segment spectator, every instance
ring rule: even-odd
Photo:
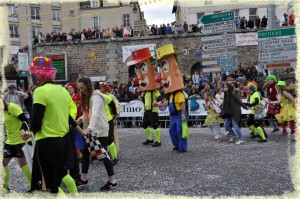
[[[51,42],[51,37],[49,33],[47,33],[46,36],[46,41],[47,43]]]
[[[237,16],[234,21],[235,25],[236,25],[236,29],[239,29],[240,27],[240,25],[241,21],[239,16]]]
[[[22,108],[23,112],[26,112],[26,108],[24,104],[24,100],[28,98],[28,94],[25,93],[21,91],[17,91],[15,85],[12,84],[8,86],[8,92],[5,92],[3,100],[8,103],[12,103],[17,104]]]
[[[191,81],[189,81],[185,88],[185,92],[190,96],[191,95],[192,85],[193,87],[193,82]]]
[[[57,34],[57,39],[56,40],[57,42],[61,42],[62,40],[62,36],[60,32]]]
[[[288,26],[288,15],[285,13],[284,12],[282,19],[281,17],[281,21],[279,22],[281,22],[281,26]]]
[[[198,71],[195,71],[193,75],[192,76],[192,80],[193,84],[199,83],[199,75]]]
[[[247,27],[249,27],[249,29],[253,29],[254,27],[254,21],[252,17],[251,16],[248,22]]]
[[[260,28],[261,24],[261,20],[259,16],[256,16],[255,22],[255,26],[258,30]]]
[[[67,40],[67,41],[71,42],[73,39],[72,35],[70,34],[72,33],[68,33]]]
[[[209,84],[206,84],[204,89],[201,90],[200,93],[201,98],[204,99],[204,94],[205,92],[209,92],[212,96],[215,96],[215,94],[213,90],[211,88]]]
[[[87,35],[87,40],[89,40],[93,39],[93,34],[90,28],[88,28]]]
[[[166,29],[166,34],[172,34],[172,28],[168,22]]]
[[[40,34],[38,36],[38,43],[44,43],[45,41],[45,37],[43,33],[41,31]]]
[[[62,40],[63,42],[67,41],[67,36],[65,32],[62,34]]]
[[[247,25],[247,19],[246,21],[245,16],[243,16],[240,22],[240,28],[242,29],[246,29]]]
[[[128,87],[126,86],[124,87],[124,91],[120,96],[120,102],[127,102],[127,103],[133,100],[134,96],[133,97],[133,93],[130,92]]]
[[[295,22],[295,14],[293,13],[291,13],[288,18],[289,24],[291,26],[293,26]]]
[[[85,29],[81,34],[81,40],[83,40],[81,41],[86,40],[85,31]]]
[[[263,16],[262,20],[261,21],[261,26],[262,28],[266,28],[268,23],[267,24],[267,20],[266,16]]]
[[[186,21],[184,21],[183,27],[183,31],[186,32],[188,32],[188,27],[189,27]]]
[[[278,16],[275,16],[276,26],[277,28],[280,27],[280,20],[276,17]]]

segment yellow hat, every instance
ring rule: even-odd
[[[172,54],[175,54],[174,47],[173,49],[173,44],[170,44],[163,46],[159,48],[156,51],[158,61],[159,60],[165,56]]]

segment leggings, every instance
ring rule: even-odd
[[[90,153],[88,149],[88,145],[86,142],[84,145],[82,161],[82,173],[88,173],[90,161]],[[105,166],[108,176],[113,176],[114,174],[113,166],[111,160],[110,160],[107,158],[106,158],[102,160]],[[106,151],[107,149],[107,145],[108,137],[98,137],[98,140],[102,145],[105,149]]]
[[[107,146],[111,145],[114,141],[114,124],[113,119],[108,122],[109,124],[109,134],[107,140]],[[101,143],[102,145],[102,142]]]

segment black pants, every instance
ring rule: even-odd
[[[71,152],[69,153],[68,153],[70,157],[68,157],[73,164],[68,168],[71,176],[74,179],[80,179],[80,174],[79,163],[78,158],[76,153],[75,138],[75,129],[70,129],[70,133],[69,131],[71,143],[70,144],[71,148]]]
[[[68,146],[68,140],[66,136],[62,138],[48,138],[42,139],[37,141],[34,152],[33,162],[32,175],[31,190],[41,190],[42,175],[45,181],[46,187],[51,193],[58,193],[58,188],[60,185],[63,177],[67,174],[66,167],[67,150]]]
[[[254,115],[255,114],[249,114],[248,118],[247,119],[247,125],[248,127],[252,125],[254,125],[255,129],[256,128],[260,126],[262,127],[262,119],[260,120],[255,120]]]
[[[145,129],[149,127],[150,125],[154,128],[152,129],[157,129],[159,125],[159,117],[157,112],[147,111],[144,112],[143,123],[143,128]]]
[[[107,141],[107,146],[111,145],[114,141],[114,124],[113,119],[108,122],[109,124],[109,133]],[[102,144],[101,141],[100,143]]]
[[[84,145],[82,161],[82,173],[88,173],[90,161],[90,153],[88,149],[88,145],[85,143]],[[112,162],[107,158],[106,158],[102,160],[105,166],[108,176],[113,176],[114,174]],[[108,137],[98,137],[99,142],[101,143],[103,147],[107,150]]]

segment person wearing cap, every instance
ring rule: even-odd
[[[282,104],[280,111],[281,112],[275,115],[275,116],[278,122],[282,126],[283,130],[283,134],[287,134],[287,130],[286,129],[287,125],[289,126],[291,130],[291,134],[294,134],[296,131],[296,127],[295,123],[296,117],[296,101],[292,95],[287,91],[285,89],[286,85],[286,81],[279,81],[276,86],[277,91],[280,95],[280,99],[275,101],[269,101],[266,103],[273,105],[274,105]]]
[[[265,132],[264,127],[263,129],[262,123],[263,119],[255,119],[255,111],[257,108],[257,106],[261,104],[261,100],[262,100],[260,93],[257,90],[257,86],[256,82],[248,82],[248,83],[246,86],[247,91],[249,94],[249,98],[248,102],[250,103],[246,103],[244,104],[248,107],[246,108],[251,108],[251,112],[248,117],[247,121],[247,125],[250,130],[251,130],[253,134],[252,134],[251,138],[260,137],[261,139],[257,142],[267,142],[267,138],[268,136]]]
[[[143,118],[143,127],[145,132],[147,136],[147,140],[143,144],[145,145],[152,144],[152,147],[157,147],[161,146],[158,110],[158,103],[157,99],[160,95],[158,89],[160,85],[156,81],[155,77],[156,73],[155,69],[153,66],[153,59],[149,48],[142,48],[144,49],[137,50],[132,52],[133,61],[127,62],[127,66],[136,65],[137,71],[137,77],[132,81],[136,83],[138,82],[141,90],[143,92],[140,97],[144,102],[145,110]],[[157,141],[154,142],[150,128],[150,124],[153,127],[155,136]]]
[[[266,80],[268,83],[267,87],[266,88],[266,98],[270,101],[277,101],[277,91],[275,87],[277,82],[277,80],[276,76],[272,75],[269,75],[266,79]],[[280,104],[275,105],[269,104],[268,107],[267,113],[268,117],[267,117],[274,128],[272,132],[274,133],[275,132],[279,131],[279,129],[277,126],[277,121],[275,117],[275,115],[279,113],[280,111]]]
[[[35,136],[35,145],[33,161],[31,187],[30,191],[39,190],[47,190],[54,194],[61,196],[66,195],[59,187],[64,177],[68,176],[66,168],[69,143],[69,139],[67,135],[69,131],[70,125],[80,131],[82,135],[86,135],[86,133],[80,129],[74,120],[69,114],[72,112],[73,102],[68,92],[61,86],[53,83],[56,75],[56,69],[53,67],[51,59],[44,57],[35,57],[29,68],[30,74],[31,72],[33,84],[40,86],[35,89],[33,96],[33,104],[31,122],[31,129]],[[74,180],[69,175],[68,180],[75,185]],[[26,139],[25,135],[22,139]]]
[[[183,94],[184,84],[183,79],[180,72],[176,55],[172,44],[168,44],[157,49],[156,53],[158,61],[158,64],[161,69],[162,76],[161,77],[161,82],[164,88],[164,92],[168,95],[167,101],[158,106],[168,106],[170,114],[170,123],[169,132],[173,146],[174,146],[173,150],[180,152],[187,152],[187,139],[182,138],[182,122],[186,122],[188,117],[186,103],[186,97],[184,93]]]
[[[4,100],[9,103],[14,103],[19,105],[25,113],[27,112],[24,104],[24,100],[28,98],[28,94],[27,94],[23,92],[19,91],[16,90],[16,86],[14,84],[10,84],[8,87],[8,92],[5,92],[4,96]]]

